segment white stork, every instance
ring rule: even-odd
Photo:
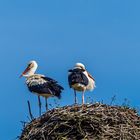
[[[84,103],[84,94],[86,90],[88,90],[92,91],[95,87],[95,81],[94,79],[88,72],[85,68],[85,66],[81,63],[76,63],[74,67],[74,68],[69,70],[68,80],[70,88],[73,88],[74,90],[75,100],[75,104],[77,103],[76,92],[77,91],[83,92],[82,93],[82,106]]]
[[[63,87],[58,84],[57,81],[54,80],[48,77],[46,77],[43,75],[39,74],[35,74],[36,70],[38,66],[36,62],[37,61],[30,61],[27,67],[21,75],[20,77],[24,76],[25,78],[26,76],[26,83],[29,90],[29,91],[34,93],[38,95],[40,114],[41,116],[41,107],[40,96],[41,96],[45,97],[46,101],[46,110],[48,110],[47,98],[50,97],[54,97],[54,96],[59,98],[60,100],[61,96],[61,93],[63,89]]]

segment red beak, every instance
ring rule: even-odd
[[[30,68],[28,66],[20,76],[19,78],[20,78],[30,70]]]

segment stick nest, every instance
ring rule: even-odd
[[[128,108],[116,106],[111,106],[103,104],[97,103],[95,104],[87,104],[82,107],[83,106],[67,106],[60,108],[54,109],[49,111],[40,117],[33,120],[25,126],[19,139],[22,140],[140,140],[140,117],[135,110]]]

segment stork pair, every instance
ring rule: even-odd
[[[45,97],[46,101],[46,110],[48,110],[47,98],[52,97],[58,97],[60,100],[61,96],[61,93],[64,88],[58,84],[58,82],[53,79],[40,74],[35,74],[36,71],[38,66],[36,62],[37,61],[30,61],[27,67],[21,75],[20,77],[24,76],[26,79],[26,83],[29,90],[29,91],[34,93],[38,95],[39,107],[40,113],[41,115],[41,105],[40,96]],[[84,104],[84,94],[86,90],[93,90],[95,86],[95,81],[93,77],[86,71],[85,66],[81,63],[76,63],[76,64],[73,69],[69,70],[68,80],[70,88],[73,88],[74,90],[75,99],[75,103],[77,103],[76,92],[77,91],[81,91],[82,93],[82,104]]]

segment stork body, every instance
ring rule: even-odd
[[[68,80],[70,88],[73,88],[74,89],[75,99],[75,103],[77,103],[76,95],[76,91],[78,91],[82,92],[82,104],[84,104],[84,94],[86,90],[88,90],[92,91],[95,87],[95,81],[93,77],[87,72],[89,71],[86,71],[85,66],[81,63],[76,63],[75,67],[73,69],[69,70]]]
[[[30,92],[36,93],[37,95],[42,96],[46,98],[55,96],[59,98],[61,97],[61,90],[63,90],[63,88],[59,85],[58,85],[57,81],[54,80],[50,78],[46,77],[43,75],[38,74],[34,74],[34,75],[27,77],[26,82],[27,85]]]
[[[23,72],[21,76],[22,76],[26,77],[26,83],[29,90],[29,91],[38,95],[40,111],[41,114],[41,107],[40,96],[45,97],[46,99],[46,110],[48,110],[47,99],[47,98],[52,97],[58,97],[60,100],[61,96],[61,93],[63,89],[63,87],[58,84],[57,81],[54,80],[48,77],[46,77],[43,75],[39,74],[35,74],[35,72],[37,68],[38,67],[36,62],[34,61],[30,61],[27,67],[24,72]]]

